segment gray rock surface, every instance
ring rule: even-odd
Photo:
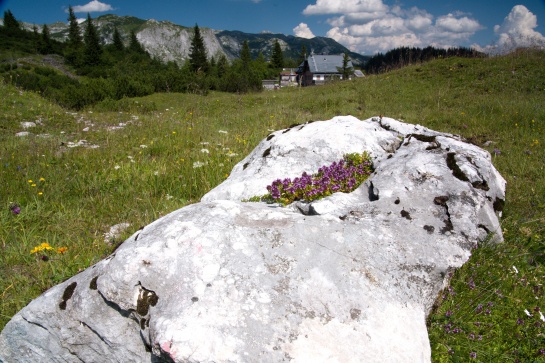
[[[495,240],[502,241],[497,215],[503,206],[505,182],[493,167],[489,153],[456,137],[386,118],[361,121],[349,116],[302,125],[273,133],[236,166],[228,179],[205,196],[201,202],[176,211],[139,230],[106,259],[41,295],[12,318],[0,335],[0,360],[7,362],[161,362],[431,362],[425,319],[438,293],[447,283],[449,272],[466,262],[475,246],[492,233]],[[265,187],[278,177],[295,177],[340,159],[344,153],[368,150],[373,156],[376,172],[353,193],[338,193],[313,203],[297,202],[287,207],[239,201],[265,192]]]

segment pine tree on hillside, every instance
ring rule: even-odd
[[[69,6],[69,15],[68,19],[69,23],[69,30],[67,43],[69,47],[73,47],[75,49],[80,48],[83,44],[83,42],[79,26],[79,24],[71,6]]]
[[[135,53],[142,54],[146,53],[146,52],[139,41],[134,30],[132,30],[130,34],[129,50]]]
[[[251,54],[248,42],[246,39],[243,43],[240,55],[240,58],[242,62],[243,67],[246,69],[250,68],[251,60]]]
[[[271,67],[275,69],[280,69],[284,67],[284,61],[282,49],[278,41],[276,38],[271,58]]]
[[[354,73],[354,71],[353,67],[349,67],[348,64],[350,61],[350,59],[347,53],[343,53],[343,60],[342,67],[339,67],[338,70],[341,74],[343,80],[349,80],[350,76]]]
[[[304,44],[301,47],[301,51],[299,55],[299,57],[297,61],[297,65],[299,66],[301,64],[306,60],[307,56],[307,50]]]
[[[113,40],[113,45],[115,49],[119,51],[123,51],[124,49],[124,45],[122,40],[121,35],[117,27],[114,27]]]
[[[189,61],[191,68],[192,72],[202,71],[206,73],[208,69],[208,63],[206,50],[203,39],[201,35],[200,30],[197,23],[194,28],[194,35],[191,44],[189,57]]]
[[[84,45],[78,21],[75,15],[71,6],[69,6],[69,17],[68,15],[69,29],[67,43],[64,53],[65,59],[69,64],[76,66],[81,65],[82,53]]]
[[[227,73],[229,65],[226,56],[223,54],[221,54],[217,62],[217,66],[216,64],[217,70],[217,74],[219,78],[221,78]]]
[[[35,53],[39,53],[40,35],[38,31],[38,28],[34,23],[33,28],[33,44]]]
[[[276,76],[274,75],[271,77],[269,73],[269,70],[268,65],[262,52],[259,52],[257,57],[253,63],[253,67],[260,79],[266,79],[274,77]]]
[[[38,45],[38,49],[39,53],[44,54],[49,54],[53,53],[53,48],[50,33],[48,26],[45,23],[42,28],[42,31],[40,39]]]
[[[89,14],[88,14],[86,27],[84,37],[85,48],[84,51],[84,60],[86,65],[97,65],[101,63],[102,46],[101,48],[100,41],[96,27],[95,27]]]
[[[4,28],[9,29],[20,29],[20,24],[16,19],[10,10],[8,10],[4,12]]]

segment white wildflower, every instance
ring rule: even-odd
[[[197,161],[193,163],[193,168],[199,168],[205,166],[203,165],[207,165],[205,163],[198,161]]]
[[[157,172],[156,170],[154,173],[155,176],[158,176],[159,174],[158,170]]]
[[[174,197],[172,196],[168,194],[167,193],[166,198],[168,200],[170,200]]]
[[[230,157],[234,157],[239,155],[236,153],[230,152],[226,154],[226,156]]]
[[[518,275],[518,271],[519,272],[517,268],[513,265],[512,267],[516,274],[517,273]]]
[[[224,130],[219,130],[218,132],[223,134],[227,134],[228,132]]]
[[[120,166],[119,165],[115,165],[114,168],[116,170],[120,169]]]
[[[140,145],[140,148],[144,149],[148,147],[149,146],[142,144],[144,145]]]
[[[209,145],[209,142],[200,142],[200,145]]]
[[[208,149],[204,148],[199,151],[202,153],[209,154],[210,153]]]

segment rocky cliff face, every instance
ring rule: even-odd
[[[0,335],[0,361],[11,362],[294,362],[431,362],[430,349],[425,320],[437,295],[448,281],[449,272],[467,262],[473,248],[487,238],[502,241],[498,216],[505,194],[505,181],[493,167],[489,153],[452,135],[382,117],[361,121],[349,116],[295,126],[272,133],[235,167],[227,180],[196,203],[174,212],[137,231],[109,257],[40,296],[12,318]],[[368,151],[373,157],[375,172],[352,193],[338,193],[313,202],[298,201],[286,207],[272,204],[241,202],[244,198],[265,193],[265,187],[277,178],[294,177],[339,160],[344,153]]]
[[[185,60],[189,58],[190,47],[193,36],[193,29],[183,27],[167,22],[158,22],[154,20],[148,20],[137,34],[137,38],[144,48],[153,56],[166,61],[173,61],[180,64]],[[217,38],[214,31],[210,29],[204,28],[200,31],[209,56],[216,56],[224,54],[222,47]]]

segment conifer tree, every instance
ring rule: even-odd
[[[217,62],[216,68],[217,66],[217,72],[218,78],[221,78],[227,73],[229,65],[226,56],[223,54],[221,54]]]
[[[7,29],[20,29],[20,24],[16,19],[10,10],[8,10],[4,12],[4,20],[3,18],[4,23],[4,27]]]
[[[307,50],[304,44],[301,47],[301,51],[299,55],[298,62],[298,66],[306,60],[307,54]]]
[[[40,35],[38,31],[38,28],[34,23],[33,28],[33,44],[35,49],[34,49],[36,53],[39,53]]]
[[[267,63],[264,56],[262,52],[260,51],[256,59],[253,63],[253,67],[255,70],[258,76],[262,79],[270,78],[268,72],[268,68]]]
[[[240,54],[240,58],[242,62],[243,67],[247,70],[250,66],[251,62],[251,54],[248,42],[246,39],[243,43],[242,49]]]
[[[101,63],[102,48],[100,44],[100,41],[96,27],[95,27],[89,14],[88,14],[86,27],[84,37],[85,48],[84,51],[84,60],[86,65],[97,65]]]
[[[51,40],[50,33],[48,26],[45,23],[42,28],[42,32],[40,37],[38,49],[40,54],[49,54],[53,53],[53,48]]]
[[[213,55],[210,59],[209,63],[209,67],[211,68],[215,68],[217,65],[217,61],[215,57]]]
[[[75,15],[71,6],[70,5],[68,10],[69,14],[68,18],[69,26],[69,30],[68,34],[67,45],[64,52],[65,59],[68,63],[72,65],[77,66],[81,65],[82,53],[84,45],[78,21]]]
[[[260,76],[255,68],[255,62],[252,61],[250,48],[248,42],[244,40],[240,55],[240,59],[235,60],[229,69],[228,73],[224,76],[222,84],[223,85],[222,90],[230,92],[241,92],[243,93],[262,89]]]
[[[354,71],[353,67],[349,67],[348,64],[350,61],[350,59],[347,53],[343,53],[343,60],[342,67],[338,67],[338,71],[341,73],[343,81],[344,80],[349,80],[349,78],[354,72]]]
[[[192,72],[202,71],[206,73],[208,69],[208,65],[206,49],[204,43],[204,41],[201,35],[200,30],[197,23],[194,28],[194,35],[192,39],[190,50],[189,59],[190,64]]]
[[[272,68],[279,69],[284,67],[284,62],[282,49],[278,41],[278,39],[275,40],[275,41],[273,50],[271,58],[271,64]]]
[[[113,40],[113,44],[115,49],[119,51],[123,51],[124,49],[124,45],[122,40],[121,35],[117,27],[114,27]]]
[[[145,53],[145,51],[144,49],[138,40],[138,39],[134,30],[132,30],[130,34],[129,50],[136,53]]]
[[[82,38],[79,26],[79,24],[71,6],[68,7],[69,15],[68,19],[69,23],[69,30],[67,43],[69,47],[76,49],[80,48],[83,44]]]

